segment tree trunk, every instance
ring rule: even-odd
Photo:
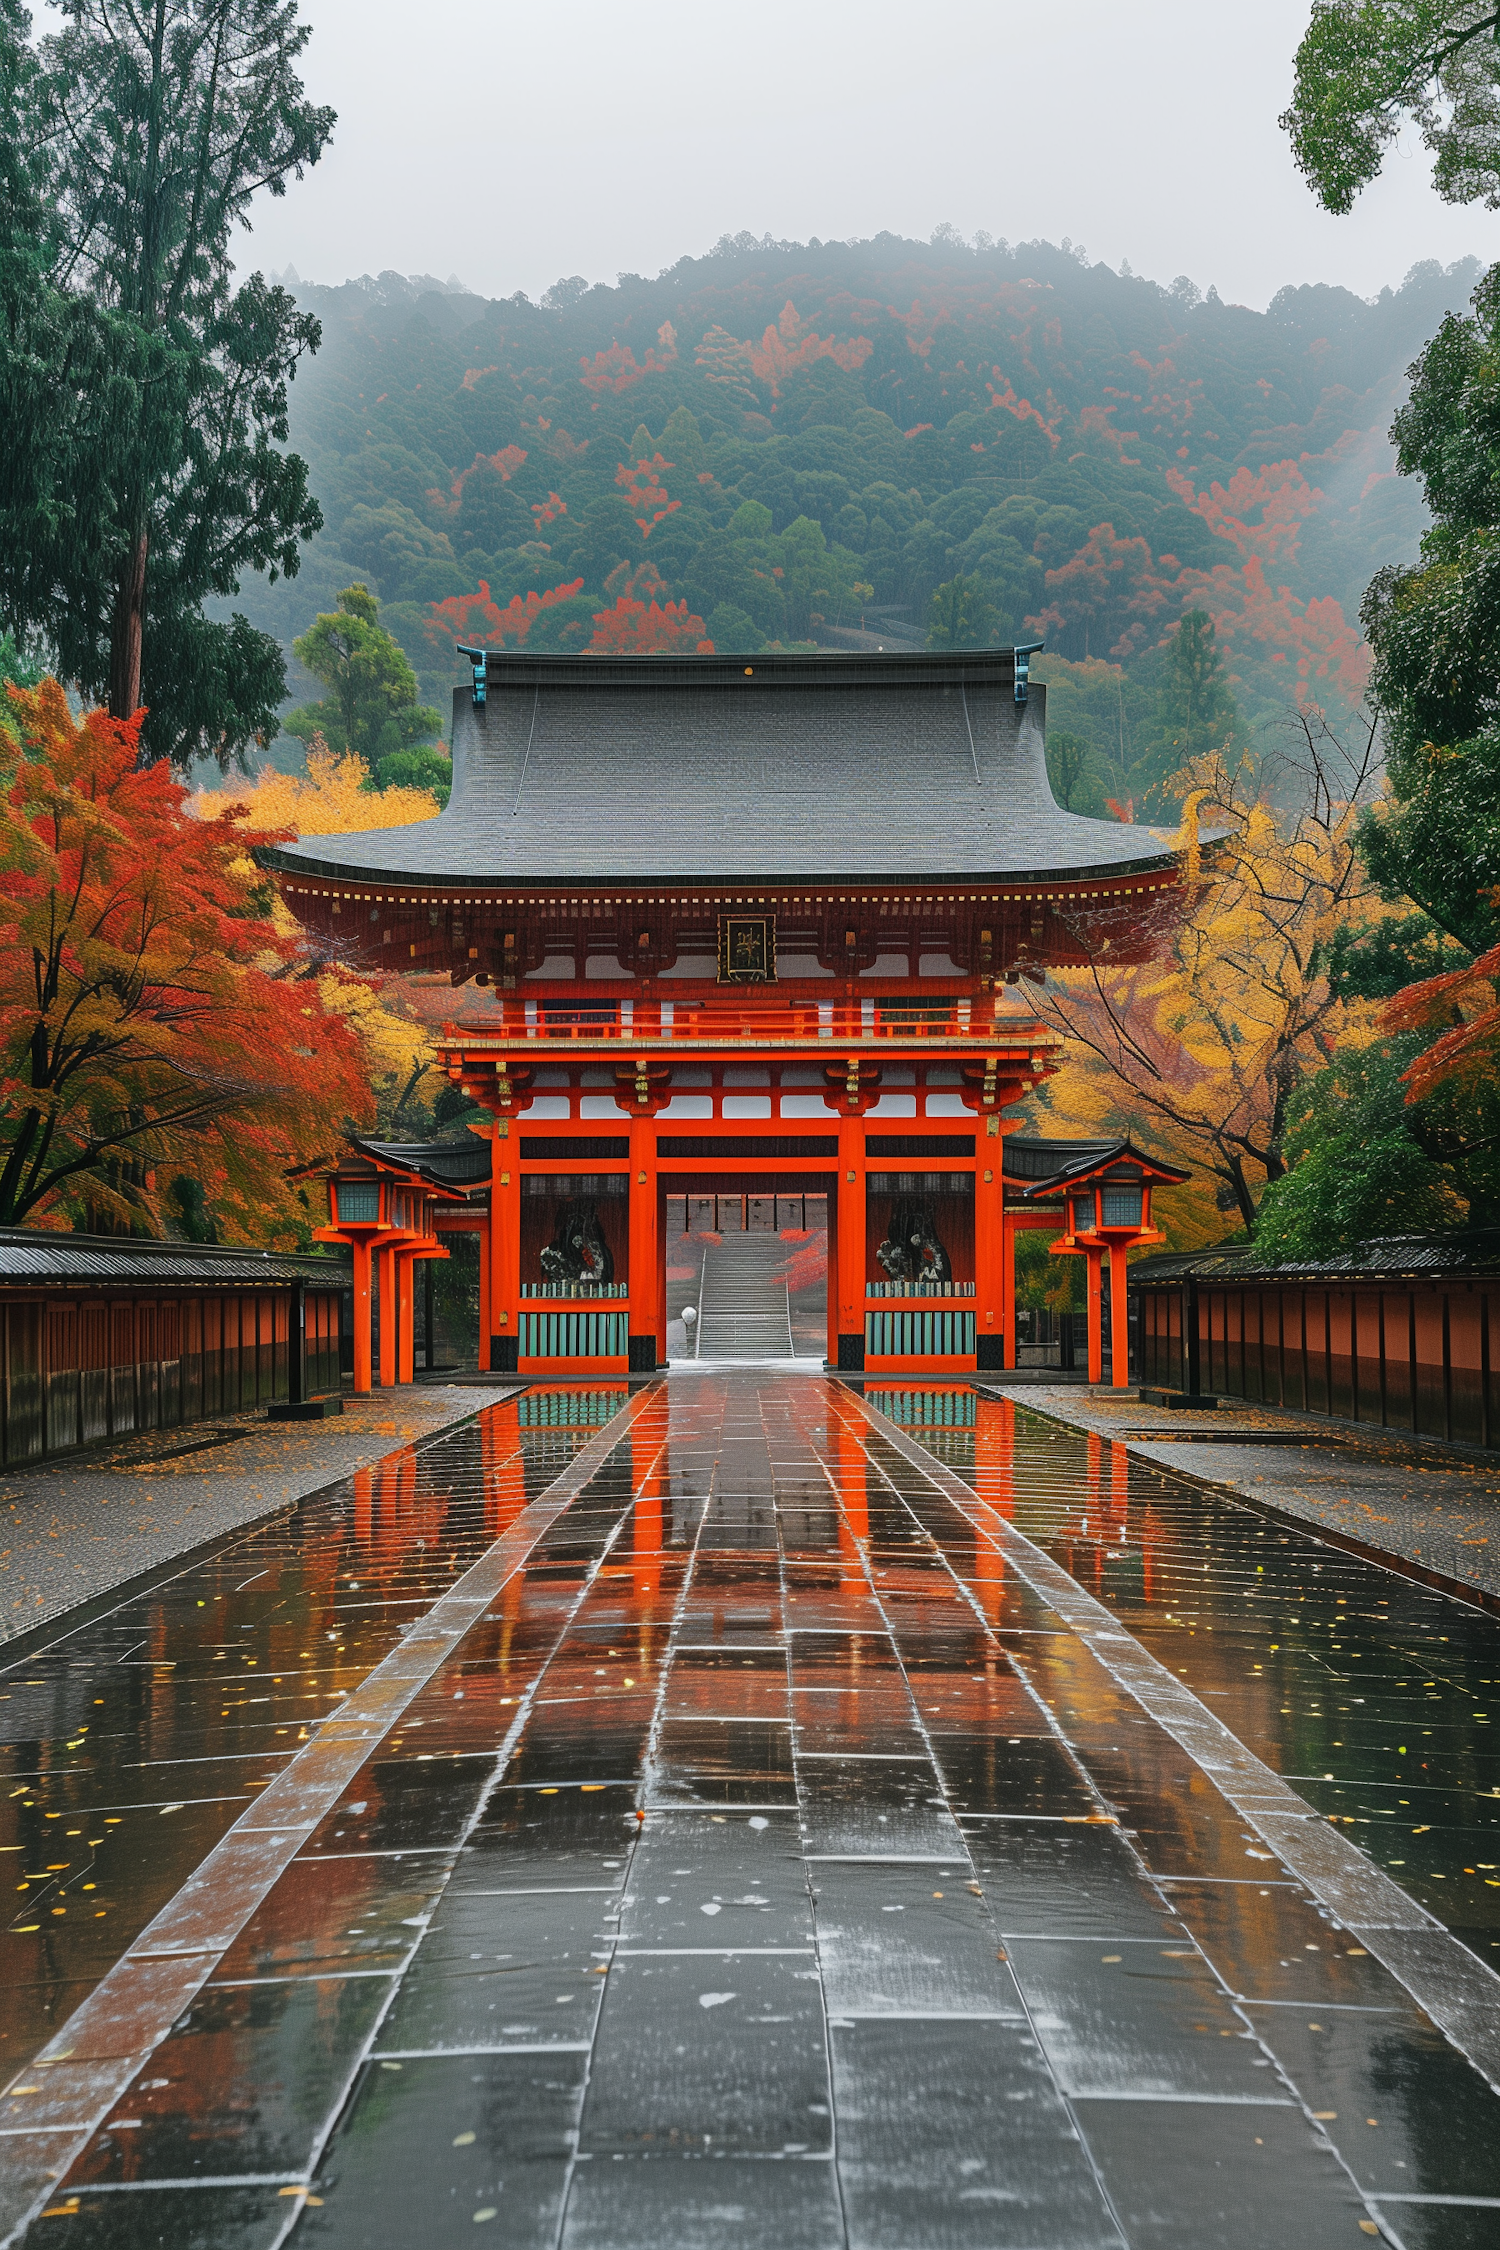
[[[140,706],[142,640],[146,582],[147,536],[143,530],[132,543],[118,577],[112,622],[109,679],[109,716],[121,720],[129,719]]]

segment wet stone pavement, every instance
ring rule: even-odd
[[[1486,1732],[1500,1623],[962,1384],[880,1389],[750,1372],[677,1376],[635,1391],[541,1387],[337,1485],[0,1675],[7,1767],[0,1844],[17,1873],[0,1979],[9,2082],[0,2101],[0,2241],[194,2250],[473,2243],[565,2250],[928,2250],[1298,2250],[1377,2239],[1419,2250],[1500,2244],[1500,1981],[1488,1965],[1500,1797]]]

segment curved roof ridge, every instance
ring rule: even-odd
[[[1046,775],[1044,685],[1017,706],[1010,650],[888,655],[796,654],[738,658],[491,655],[485,703],[476,708],[468,688],[454,690],[452,799],[436,820],[276,846],[262,856],[271,868],[337,879],[443,885],[673,884],[1080,880],[1134,875],[1170,867],[1175,839],[1171,830],[1086,818],[1057,806]]]

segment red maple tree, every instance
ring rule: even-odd
[[[581,578],[548,590],[513,596],[504,609],[493,600],[488,581],[482,578],[474,595],[451,596],[429,605],[430,615],[425,631],[433,647],[451,655],[453,643],[463,641],[494,649],[523,646],[532,625],[542,612],[575,596],[584,586]]]
[[[455,477],[446,493],[440,488],[429,489],[425,496],[440,513],[455,514],[462,501],[464,487],[469,477],[483,467],[492,468],[505,483],[515,474],[528,458],[526,450],[512,443],[487,456],[477,453],[469,467]],[[493,373],[492,368],[477,373]]]
[[[297,1240],[305,1218],[287,1169],[338,1144],[346,1120],[367,1121],[374,1109],[352,1032],[302,970],[301,940],[274,925],[249,847],[279,839],[237,827],[233,805],[215,819],[196,818],[166,761],[139,768],[141,711],[122,723],[95,709],[75,720],[61,685],[49,679],[33,690],[9,689],[13,735],[0,731],[7,809],[0,852],[0,1224],[67,1225],[72,1217],[161,1231],[164,1195],[178,1177],[198,1183],[207,1208],[244,1239]]]
[[[645,539],[655,526],[680,507],[682,502],[670,498],[661,474],[674,466],[658,450],[651,458],[634,463],[622,462],[617,468],[615,482],[623,488],[633,516]]]
[[[689,612],[686,602],[646,603],[621,594],[613,609],[594,615],[595,632],[589,646],[589,653],[638,654],[667,653],[714,653],[714,644],[707,637],[703,618]]]

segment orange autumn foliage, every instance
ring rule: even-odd
[[[1049,637],[1070,626],[1090,632],[1089,652],[1125,661],[1155,640],[1190,606],[1207,611],[1230,663],[1257,657],[1283,668],[1288,692],[1300,706],[1337,699],[1353,710],[1361,702],[1369,671],[1369,650],[1333,596],[1303,601],[1286,586],[1271,583],[1260,547],[1292,553],[1310,487],[1264,472],[1258,480],[1241,471],[1230,484],[1202,497],[1214,529],[1238,548],[1244,560],[1203,569],[1181,567],[1170,554],[1154,558],[1144,537],[1120,538],[1110,522],[1093,526],[1088,539],[1064,564],[1046,573],[1047,606],[1026,620],[1028,628]],[[1263,508],[1263,523],[1251,525],[1231,512],[1233,502]]]
[[[1446,1030],[1404,1072],[1409,1102],[1415,1103],[1445,1087],[1471,1096],[1492,1089],[1500,1070],[1500,948],[1500,944],[1478,955],[1467,967],[1405,987],[1388,1002],[1382,1014],[1382,1028],[1390,1032]]]
[[[291,1242],[301,1238],[306,1215],[286,1175],[290,1166],[337,1144],[346,1121],[366,1122],[374,1111],[355,1039],[300,970],[298,943],[272,925],[246,845],[276,840],[241,828],[229,811],[197,818],[166,762],[138,767],[141,713],[121,723],[96,710],[75,721],[62,688],[50,679],[32,691],[10,687],[11,723],[23,746],[6,771],[6,818],[0,850],[0,1223],[66,1226],[75,1214],[162,1231],[164,1196],[177,1177],[199,1183],[209,1212],[239,1239]]]
[[[1325,496],[1308,482],[1298,463],[1288,460],[1262,466],[1257,473],[1240,466],[1226,487],[1216,481],[1199,493],[1188,476],[1171,466],[1165,472],[1166,481],[1183,504],[1203,517],[1216,534],[1231,541],[1246,558],[1254,556],[1269,564],[1291,563],[1297,557],[1302,523],[1315,515]]]
[[[714,644],[706,638],[704,619],[689,612],[686,601],[662,605],[654,600],[647,604],[622,593],[613,609],[594,615],[595,631],[587,652],[636,655],[658,653],[714,653]]]
[[[617,469],[615,481],[624,491],[633,516],[645,539],[652,529],[681,506],[681,502],[670,498],[662,479],[662,472],[675,466],[658,451],[648,460],[642,460],[633,464],[622,462]]]
[[[992,368],[993,379],[985,384],[991,398],[991,409],[1002,409],[1018,420],[1034,422],[1048,439],[1051,449],[1056,452],[1060,442],[1056,424],[1061,418],[1061,412],[1049,395],[1049,402],[1054,408],[1054,420],[1047,420],[1028,398],[1020,397],[999,366]]]
[[[642,380],[649,374],[666,372],[678,359],[677,336],[671,322],[666,320],[659,328],[657,341],[662,350],[649,346],[643,364],[637,364],[632,347],[614,342],[607,350],[596,352],[591,362],[586,356],[581,359],[581,384],[594,393],[621,393]]]
[[[462,501],[464,487],[469,477],[482,467],[490,467],[507,483],[528,458],[526,450],[514,444],[509,444],[490,455],[476,454],[470,466],[455,477],[446,493],[440,488],[430,489],[425,496],[440,513],[455,514]],[[476,376],[496,372],[492,369],[472,371]],[[469,387],[466,376],[465,387]]]
[[[488,581],[481,578],[476,594],[452,597],[431,604],[427,635],[433,646],[449,657],[454,641],[465,641],[496,649],[523,646],[533,623],[543,611],[570,599],[583,588],[582,578],[545,591],[514,596],[503,610],[492,598]]]
[[[825,357],[845,371],[854,372],[864,365],[875,347],[869,337],[822,338],[806,328],[792,300],[788,299],[777,323],[766,328],[759,344],[739,341],[717,324],[704,334],[695,358],[710,380],[743,386],[750,377],[765,383],[774,399],[779,397],[784,380]]]

